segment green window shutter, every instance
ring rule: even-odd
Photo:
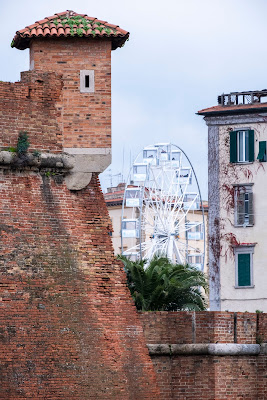
[[[231,131],[230,134],[230,162],[232,163],[236,163],[237,161],[237,132],[235,131]]]
[[[238,286],[251,286],[251,274],[250,267],[251,269],[250,262],[250,254],[238,254]]]
[[[254,131],[252,130],[247,131],[249,132],[249,162],[253,162],[254,160]]]
[[[260,141],[259,144],[259,153],[257,159],[259,159],[260,162],[265,162],[266,160],[266,141]]]
[[[253,193],[251,192],[252,193],[248,193],[249,199],[248,209],[249,213],[249,225],[254,225],[254,221],[253,206]]]
[[[245,193],[243,192],[237,192],[236,195],[236,221],[237,225],[244,225],[245,221]]]

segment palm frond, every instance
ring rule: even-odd
[[[203,292],[207,293],[208,287],[207,278],[205,274],[194,267],[189,265],[175,264],[171,263],[166,257],[154,257],[147,266],[147,260],[133,262],[123,256],[118,257],[123,262],[127,277],[127,283],[138,310],[149,311],[163,310],[167,311],[190,310],[202,310],[206,309],[206,301]]]

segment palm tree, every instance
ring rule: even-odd
[[[206,309],[206,302],[203,291],[207,292],[207,279],[204,273],[189,265],[175,264],[171,263],[168,258],[162,257],[156,257],[151,260],[147,266],[146,260],[134,262],[123,256],[118,256],[123,263],[127,276],[127,283],[138,310],[147,311],[159,311],[195,310],[197,311]]]

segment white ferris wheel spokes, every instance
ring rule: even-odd
[[[202,269],[204,264],[205,244],[204,213],[198,183],[192,165],[183,151],[174,145],[161,143],[146,147],[133,164],[125,190],[122,213],[121,236],[121,242],[122,254],[133,259],[151,259],[154,255],[167,256],[172,262],[193,264]]]

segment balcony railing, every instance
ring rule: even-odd
[[[263,89],[265,90],[258,91],[234,92],[232,92],[228,94],[223,94],[219,96],[218,97],[218,103],[219,105],[232,106],[244,104],[263,103],[267,103],[267,89]]]

